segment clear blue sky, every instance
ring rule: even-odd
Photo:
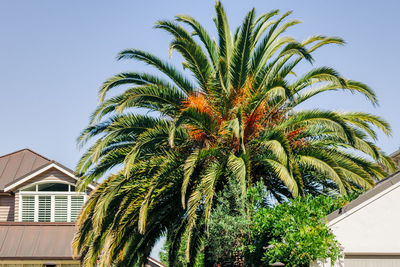
[[[70,167],[74,167],[81,153],[77,150],[75,140],[82,128],[86,126],[89,114],[93,111],[97,102],[97,89],[106,78],[121,71],[148,69],[130,61],[118,62],[114,58],[121,49],[132,47],[143,49],[168,59],[169,35],[152,28],[156,20],[172,18],[175,14],[191,14],[213,32],[212,23],[214,1],[72,1],[0,1],[0,112],[1,116],[0,141],[0,155],[25,147],[31,148]],[[374,88],[380,100],[380,107],[374,108],[360,96],[338,93],[332,93],[319,97],[307,106],[343,110],[362,110],[380,115],[390,122],[393,128],[393,135],[390,139],[381,135],[378,144],[389,154],[400,146],[399,96],[400,54],[398,47],[400,42],[398,14],[400,1],[344,1],[252,0],[248,1],[223,1],[232,25],[237,25],[251,7],[255,7],[258,14],[278,7],[281,11],[294,10],[293,16],[304,21],[287,33],[300,38],[317,33],[342,36],[348,43],[343,47],[325,47],[315,55],[316,65],[334,66],[344,76],[364,82]],[[177,62],[175,54],[172,59]]]
[[[116,62],[115,57],[120,50],[130,47],[144,49],[164,58],[168,58],[169,35],[152,28],[156,20],[172,18],[175,14],[191,14],[213,32],[212,23],[214,1],[190,1],[186,0],[164,1],[147,0],[143,1],[56,1],[52,0],[20,1],[2,0],[0,7],[0,155],[27,147],[73,168],[82,152],[76,149],[76,137],[88,121],[88,117],[97,104],[97,90],[103,81],[113,74],[123,71],[148,69],[133,62]],[[393,134],[390,139],[381,134],[378,143],[388,154],[397,150],[400,144],[400,90],[398,80],[400,76],[399,27],[398,13],[400,2],[395,0],[378,1],[264,0],[233,1],[224,0],[224,4],[232,26],[238,25],[250,8],[255,7],[258,14],[278,8],[283,11],[294,10],[293,18],[301,19],[304,23],[295,27],[287,33],[301,39],[316,33],[341,36],[348,42],[344,47],[326,47],[315,54],[316,64],[335,67],[342,75],[368,84],[376,91],[381,105],[375,109],[361,97],[339,93],[327,94],[316,99],[304,108],[318,107],[325,109],[364,111],[380,115],[392,124]],[[176,54],[172,60],[177,62]]]

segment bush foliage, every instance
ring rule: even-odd
[[[286,264],[286,266],[309,266],[310,262],[319,259],[331,259],[332,262],[336,261],[340,255],[339,245],[334,235],[326,224],[325,218],[327,214],[340,207],[346,203],[346,199],[341,198],[335,199],[331,197],[323,196],[313,197],[309,195],[305,197],[300,197],[284,203],[277,205],[272,208],[266,207],[260,208],[255,211],[252,219],[251,230],[253,243],[248,246],[251,260],[257,266],[268,265],[278,261]]]
[[[309,266],[310,262],[320,259],[329,259],[334,263],[341,255],[340,245],[336,240],[334,235],[326,224],[326,215],[343,206],[351,200],[358,196],[358,192],[345,197],[321,196],[313,196],[309,195],[288,200],[282,203],[270,203],[266,187],[260,184],[249,190],[246,198],[241,197],[240,187],[234,181],[230,181],[219,197],[215,208],[211,214],[207,236],[203,243],[203,249],[194,266],[269,266],[276,262],[281,262],[288,266]],[[180,266],[187,266],[184,255],[184,241],[180,250]],[[162,260],[166,263],[168,258],[167,253],[161,252]],[[163,248],[167,250],[168,244]]]

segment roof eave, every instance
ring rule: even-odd
[[[384,179],[378,182],[376,186],[370,189],[366,192],[360,195],[359,197],[345,205],[344,207],[340,208],[329,214],[326,218],[329,224],[335,223],[340,220],[339,217],[349,215],[355,211],[356,211],[358,207],[369,201],[373,201],[374,199],[378,197],[382,194],[385,194],[388,189],[400,182],[400,171],[397,171]]]
[[[54,161],[50,161],[52,162],[43,165],[27,174],[12,182],[6,185],[5,184],[4,192],[10,192],[22,184],[30,180],[40,174],[52,168],[55,168],[60,171],[64,173],[70,177],[76,180],[78,180],[78,179],[74,174],[74,172],[70,169],[59,163]],[[93,190],[95,189],[95,185],[89,183],[88,187]]]

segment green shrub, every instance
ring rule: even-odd
[[[281,262],[289,266],[309,266],[310,262],[319,259],[330,259],[334,263],[341,254],[339,245],[326,223],[325,219],[326,215],[347,203],[348,199],[342,198],[335,199],[327,196],[313,196],[309,195],[305,197],[300,197],[275,206],[273,208],[267,207],[258,208],[254,210],[251,224],[252,242],[248,247],[248,259],[256,266],[267,266],[275,262]]]

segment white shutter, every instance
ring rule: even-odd
[[[55,196],[55,200],[54,221],[57,222],[67,222],[68,206],[68,197],[66,196]]]
[[[33,222],[34,220],[35,202],[35,197],[33,196],[22,196],[22,221],[25,222]]]
[[[84,201],[84,197],[82,196],[71,196],[71,213],[70,211],[71,217],[71,222],[72,222],[76,221],[78,216],[79,216],[80,211]]]
[[[39,201],[38,220],[40,222],[50,222],[51,220],[51,196],[39,196]]]

